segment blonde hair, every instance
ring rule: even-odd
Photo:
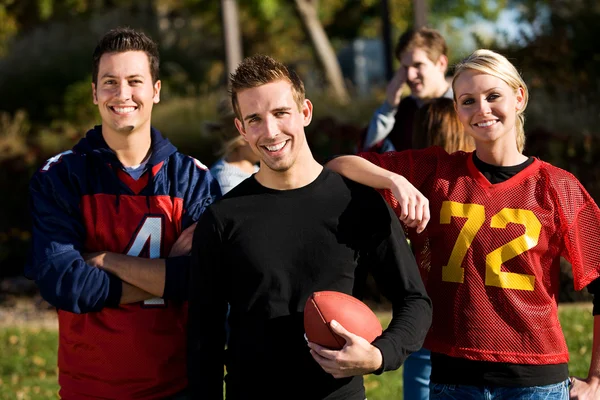
[[[524,103],[522,108],[517,111],[516,132],[516,142],[519,152],[523,152],[525,145],[524,123],[525,119],[524,112],[527,106],[529,95],[528,89],[520,74],[511,62],[502,55],[490,50],[484,49],[479,49],[456,65],[452,85],[453,91],[458,76],[467,70],[473,70],[499,78],[508,84],[516,93],[519,88],[522,88],[524,93]]]
[[[448,98],[437,98],[422,106],[417,112],[415,117],[414,132],[416,136],[414,142],[424,142],[424,147],[436,145],[442,147],[449,153],[460,151],[470,152],[475,149],[473,139],[464,132],[464,128],[455,111],[453,99]]]

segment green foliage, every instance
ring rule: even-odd
[[[64,106],[59,116],[76,125],[81,125],[86,124],[97,119],[98,111],[97,106],[93,103],[92,99],[91,74],[81,81],[75,82],[67,86],[63,98],[63,102]]]
[[[18,30],[16,18],[9,12],[8,7],[11,5],[12,1],[6,1],[4,5],[0,3],[0,56],[2,56],[6,53],[8,41],[16,34]]]
[[[153,113],[153,125],[161,131],[179,150],[196,158],[208,166],[217,159],[215,153],[219,145],[218,138],[208,135],[205,125],[206,122],[218,120],[216,107],[218,103],[225,94],[220,95],[215,93],[199,97],[180,98],[162,102],[155,106]]]
[[[12,94],[0,102],[0,109],[12,112],[25,107],[34,123],[69,118],[62,113],[66,87],[83,80],[89,75],[89,54],[99,36],[112,26],[125,25],[143,28],[154,36],[160,43],[163,62],[161,72],[167,94],[175,96],[191,96],[212,91],[226,83],[222,37],[220,2],[209,0],[156,0],[152,2],[129,0],[115,3],[111,1],[70,0],[61,2],[54,0],[6,0],[0,6],[0,56],[4,50],[11,50],[0,62],[0,91]],[[322,77],[314,73],[318,68],[304,32],[294,12],[292,1],[267,0],[258,2],[238,2],[245,55],[260,53],[270,54],[297,67],[303,72],[313,74],[317,83],[322,83]],[[318,2],[319,17],[334,46],[338,50],[357,37],[379,38],[381,30],[381,5],[379,0],[332,0]],[[448,20],[472,21],[474,16],[493,20],[508,0],[431,0],[429,5],[430,25],[441,26]],[[397,0],[389,3],[394,39],[412,23],[412,0]],[[458,35],[462,28],[455,24],[448,35]],[[79,113],[71,109],[70,115]]]
[[[18,110],[13,116],[6,112],[0,112],[0,162],[9,159],[24,156],[28,150],[26,140],[31,128],[30,123],[28,119],[27,114],[24,110]]]
[[[513,44],[505,48],[498,44],[494,45],[514,60],[532,88],[542,88],[563,97],[571,95],[584,96],[597,93],[600,89],[600,43],[597,39],[600,34],[600,25],[596,23],[600,16],[600,3],[594,0],[576,0],[569,2],[552,2],[545,0],[530,0],[520,7],[522,17],[532,22],[539,14],[542,9],[546,18],[537,18],[537,31],[535,36],[531,38],[523,45]]]
[[[255,7],[259,14],[266,20],[272,20],[276,17],[278,12],[280,9],[280,3],[276,0],[262,0],[264,1],[252,3],[251,7]]]
[[[53,21],[35,28],[13,40],[10,53],[0,59],[0,92],[5,95],[0,97],[0,110],[14,112],[19,109],[26,109],[34,124],[47,123],[52,119],[65,118],[63,111],[66,88],[75,83],[89,79],[91,68],[91,54],[100,36],[110,28],[124,24],[130,19],[124,14],[107,12],[96,16],[94,20],[90,21],[83,18],[66,21]],[[133,16],[139,24],[133,27],[143,27],[148,18],[134,13]]]
[[[576,0],[567,2],[540,0],[531,0],[523,3],[520,8],[523,20],[536,21],[536,36],[525,39],[525,44],[513,43],[507,46],[497,43],[491,45],[512,60],[522,74],[530,90],[530,102],[526,111],[528,136],[541,133],[552,140],[546,140],[550,143],[558,143],[553,152],[554,157],[550,161],[573,172],[598,201],[598,179],[600,172],[597,163],[592,161],[596,154],[600,137],[600,110],[597,100],[600,90],[600,43],[597,39],[600,35],[600,25],[596,23],[600,17],[600,3],[594,0]],[[543,150],[548,146],[541,142]],[[535,138],[530,136],[528,143]]]
[[[88,103],[81,103],[82,111],[74,110],[72,100],[83,94],[78,83],[87,80],[91,68],[89,64],[90,54],[98,38],[111,27],[126,25],[144,29],[159,42],[162,62],[161,74],[166,96],[192,96],[212,91],[226,84],[220,3],[212,0],[157,0],[151,3],[139,0],[129,0],[116,3],[109,1],[72,0],[61,2],[53,0],[24,0],[17,3],[10,1],[0,8],[0,56],[3,46],[11,51],[0,59],[0,92],[12,94],[0,99],[0,110],[13,112],[21,108],[26,109],[34,124],[75,117],[75,124],[90,113],[85,108]],[[316,85],[322,85],[324,80],[320,74],[309,42],[296,15],[291,1],[270,0],[257,2],[238,2],[244,50],[245,55],[260,53],[269,54],[296,67],[303,76],[311,75]],[[319,16],[334,47],[338,50],[357,37],[379,37],[381,30],[381,6],[379,0],[333,0],[318,2]],[[396,37],[409,26],[412,19],[412,0],[398,0],[390,3],[390,17]],[[463,6],[453,9],[451,5],[440,8],[431,6],[431,15],[458,15],[470,2],[456,0],[450,3]]]
[[[46,20],[50,18],[53,12],[54,1],[52,0],[39,0],[37,1],[38,5],[38,8],[39,16],[42,21]]]
[[[492,21],[496,20],[500,12],[507,7],[507,0],[429,0],[429,9],[434,20],[439,21],[448,18],[454,18],[467,19],[469,23],[475,18],[482,18],[486,20]]]
[[[25,254],[30,235],[26,227],[29,220],[29,215],[27,211],[26,192],[25,188],[31,171],[31,165],[36,157],[27,141],[30,135],[31,126],[27,115],[23,110],[19,110],[14,116],[4,112],[0,112],[0,187],[4,188],[2,200],[2,205],[7,208],[0,214],[0,262],[1,268],[0,276],[17,274],[21,272],[23,263],[22,254]]]

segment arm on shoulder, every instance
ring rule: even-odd
[[[336,172],[350,179],[370,187],[381,190],[390,190],[397,201],[399,210],[398,214],[401,221],[411,228],[416,228],[418,233],[422,232],[426,227],[430,219],[429,200],[404,177],[381,167],[361,157],[349,155],[351,156],[339,156],[329,161],[326,166]]]

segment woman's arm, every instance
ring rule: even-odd
[[[428,199],[405,178],[400,175],[380,167],[358,156],[340,156],[329,161],[325,166],[350,179],[367,186],[382,190],[390,190],[398,202],[399,213],[399,219],[409,227],[416,228],[418,233],[422,232],[425,228],[430,218],[429,205]]]

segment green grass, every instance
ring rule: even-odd
[[[18,399],[23,400],[56,399],[58,387],[57,382],[56,353],[58,333],[54,330],[11,327],[0,329],[0,399]],[[571,359],[569,366],[571,375],[586,377],[591,356],[593,318],[591,314],[591,305],[585,305],[566,305],[561,307],[560,314],[561,323],[569,346]],[[402,399],[402,369],[377,376],[370,375],[365,377],[365,384],[369,400]],[[385,327],[389,321],[389,314],[383,312],[380,317]]]
[[[0,329],[0,399],[18,399],[22,400],[31,399],[57,399],[57,346],[58,334],[56,330],[10,327]]]
[[[570,375],[586,378],[588,374],[588,371],[592,353],[593,323],[593,318],[591,305],[574,305],[568,304],[561,307],[559,311],[561,325],[565,334],[570,355],[569,369]]]

